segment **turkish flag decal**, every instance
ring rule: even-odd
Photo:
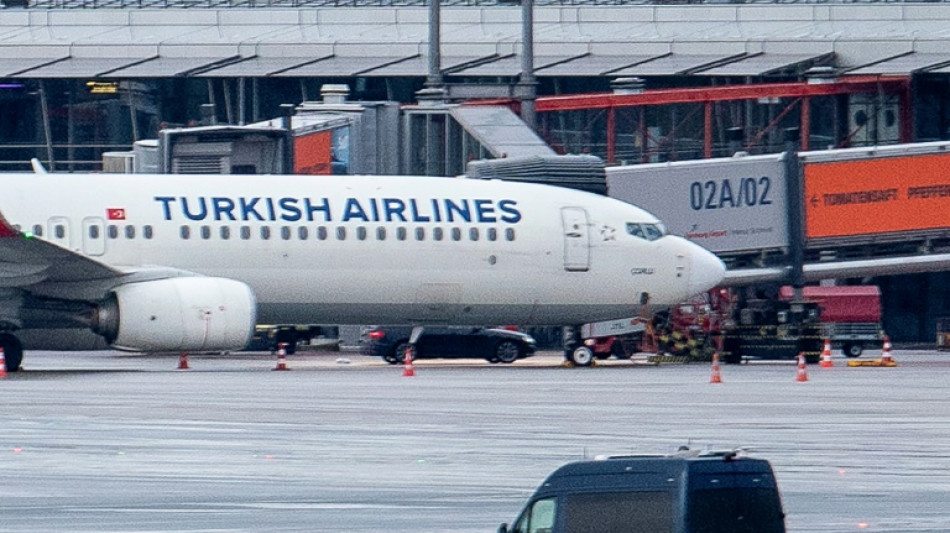
[[[107,220],[126,220],[126,210],[123,208],[107,208]]]

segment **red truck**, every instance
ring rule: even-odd
[[[844,355],[850,358],[859,357],[867,346],[881,347],[883,340],[881,293],[879,287],[863,285],[861,286],[807,286],[803,288],[803,295],[805,300],[817,302],[820,309],[820,321],[823,339],[830,339],[833,347],[840,348]],[[793,297],[793,288],[786,286],[780,289],[780,300],[790,301]]]

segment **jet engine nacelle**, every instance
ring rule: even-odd
[[[241,282],[225,278],[203,277],[182,277],[126,284],[116,287],[98,307],[92,329],[116,348],[140,351],[218,351],[243,349],[250,341],[256,322],[256,299],[250,287]]]

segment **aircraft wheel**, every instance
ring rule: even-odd
[[[19,371],[21,366],[23,353],[22,344],[20,340],[14,335],[8,333],[4,333],[0,335],[0,346],[4,351],[5,364],[7,372],[15,372]]]
[[[278,350],[281,343],[286,344],[285,351],[287,355],[292,355],[296,352],[297,344],[297,340],[295,332],[291,331],[280,331],[275,338],[275,346]]]
[[[594,357],[593,350],[586,346],[578,346],[571,352],[570,357],[571,362],[575,365],[584,367],[589,366],[593,363]]]
[[[517,344],[512,341],[503,341],[498,344],[495,350],[495,357],[500,362],[508,364],[517,360],[520,355],[520,350]]]

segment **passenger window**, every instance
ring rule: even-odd
[[[455,241],[460,241],[461,239],[462,234],[461,229],[456,227],[457,228],[452,228],[451,235],[452,233],[452,239]]]
[[[367,235],[367,231],[365,227],[361,226],[357,228],[357,238],[362,241],[366,239]]]
[[[397,239],[401,241],[405,241],[407,237],[407,231],[405,227],[401,227],[397,228]]]
[[[201,238],[206,240],[211,238],[211,230],[210,226],[206,225],[204,225],[200,227],[201,233]]]
[[[291,228],[287,226],[282,226],[281,229],[281,238],[284,240],[289,240],[292,236],[291,232]]]
[[[180,236],[183,240],[187,240],[190,239],[190,227],[185,225],[184,225],[180,227]]]
[[[269,240],[271,236],[271,231],[269,227],[267,226],[262,226],[260,229],[260,236],[262,240]]]
[[[119,234],[118,227],[115,225],[109,225],[107,229],[108,233],[108,237],[111,239],[117,239]]]
[[[151,225],[145,225],[143,228],[143,235],[145,239],[152,239],[154,235],[153,228]]]
[[[336,236],[338,240],[345,240],[346,238],[346,228],[343,226],[339,226],[336,230]]]
[[[307,240],[309,237],[309,231],[308,227],[304,226],[300,226],[299,228],[298,226],[298,239],[301,240]]]
[[[240,231],[240,235],[241,239],[245,240],[249,240],[251,236],[251,228],[248,226],[241,226]]]
[[[326,240],[328,237],[328,231],[326,227],[322,226],[321,226],[317,228],[317,238],[320,240]]]
[[[57,239],[61,239],[65,238],[65,227],[60,224],[55,226],[54,231],[55,236]]]
[[[376,238],[381,241],[386,240],[386,228],[384,227],[377,227],[376,234]]]
[[[425,229],[422,227],[417,227],[415,230],[415,237],[417,241],[421,241],[425,240]]]
[[[230,227],[228,226],[221,226],[220,229],[220,238],[223,240],[228,240],[230,237]]]
[[[443,238],[443,229],[440,227],[435,227],[433,231],[433,239],[436,241],[441,241]]]
[[[479,239],[479,229],[474,227],[469,229],[469,239],[472,241],[478,241]]]
[[[89,228],[88,235],[89,233],[89,238],[94,239],[98,239],[100,236],[100,227],[97,225],[90,225]]]
[[[135,237],[135,227],[131,225],[128,225],[124,227],[125,233],[125,237],[128,239],[134,239]]]
[[[37,237],[42,237],[43,235],[43,226],[38,224],[33,226],[32,231],[33,235]]]
[[[487,231],[487,237],[489,241],[496,241],[497,239],[497,232],[496,228],[489,228]]]
[[[507,241],[514,241],[516,236],[515,234],[515,230],[512,228],[507,228],[505,232],[505,236]]]

